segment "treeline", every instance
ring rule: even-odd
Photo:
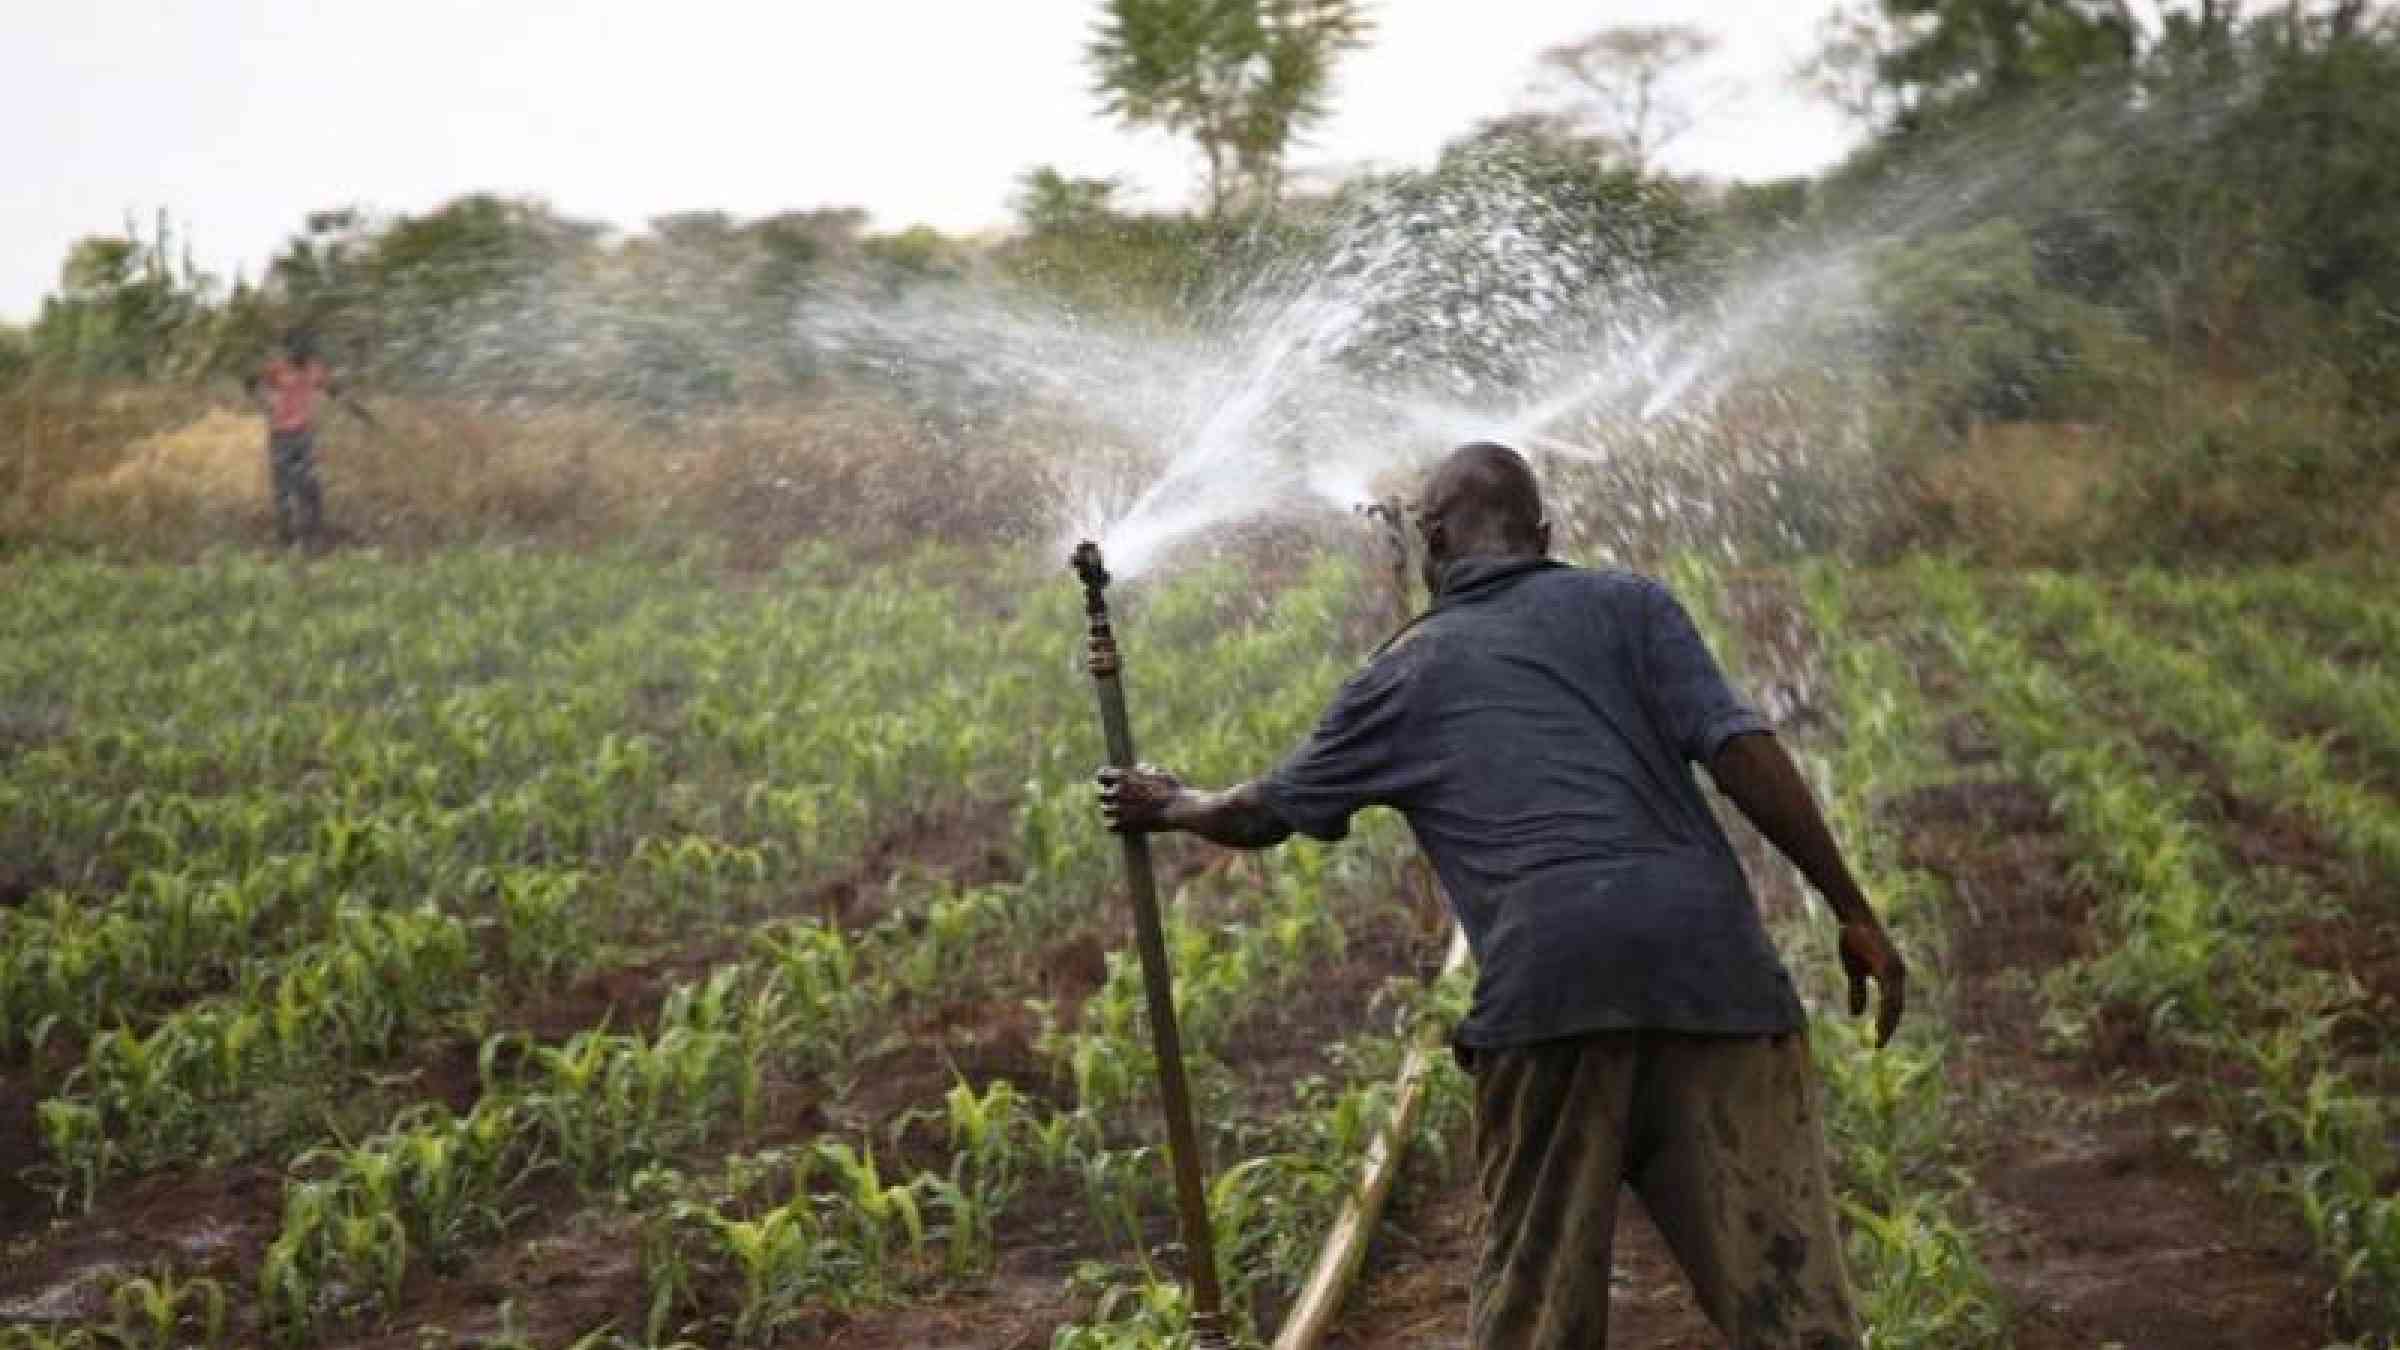
[[[533,202],[476,194],[421,215],[374,220],[352,209],[317,212],[274,258],[263,281],[224,288],[186,263],[171,262],[168,226],[78,242],[37,322],[9,339],[0,377],[203,380],[249,371],[284,329],[304,327],[356,385],[466,395],[513,403],[624,401],[663,411],[786,395],[816,385],[839,365],[803,333],[811,309],[961,282],[1028,288],[1083,314],[1190,326],[1231,301],[1261,272],[1324,253],[1328,235],[1372,197],[1392,207],[1503,165],[1544,194],[1542,219],[1528,225],[1594,276],[1656,270],[1686,253],[1701,217],[1684,192],[1594,159],[1572,143],[1524,138],[1506,127],[1461,141],[1433,170],[1361,180],[1320,196],[1288,196],[1273,210],[1216,217],[1122,210],[1111,181],[1070,179],[1045,166],[1023,176],[1015,230],[994,239],[958,238],[923,227],[877,235],[854,208],[797,212],[744,221],[708,211],[657,218],[643,232],[622,236]]]
[[[499,391],[516,400],[624,397],[667,405],[795,378],[783,337],[793,300],[810,283],[839,273],[933,275],[958,265],[968,246],[921,229],[890,235],[869,234],[861,209],[819,209],[742,222],[718,212],[696,212],[657,218],[646,232],[619,238],[601,224],[564,216],[540,201],[476,193],[419,215],[376,217],[351,207],[311,213],[255,283],[239,279],[229,288],[176,255],[168,222],[77,242],[62,267],[61,284],[29,329],[0,335],[0,377],[98,378],[152,381],[202,380],[246,373],[287,329],[306,328],[329,357],[368,387]]]
[[[1935,536],[1979,523],[1960,516],[2025,505],[1991,486],[1999,475],[2043,477],[2091,498],[2082,511],[2083,546],[2101,552],[2301,552],[2330,540],[2355,539],[2400,466],[2400,211],[2400,16],[2356,0],[2245,17],[2223,0],[2161,5],[2158,23],[2138,24],[2127,5],[2066,0],[1888,0],[1839,22],[1817,73],[1880,129],[1865,148],[1811,189],[1810,218],[1843,229],[1887,231],[1893,243],[1874,254],[1872,359],[1883,381],[1876,432],[1886,456],[1924,492],[1918,527]],[[1983,461],[1962,471],[1962,449]]]

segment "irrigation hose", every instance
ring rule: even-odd
[[[1362,1158],[1356,1187],[1349,1193],[1273,1345],[1273,1350],[1312,1350],[1329,1330],[1363,1263],[1369,1241],[1399,1173],[1426,1090],[1426,1080],[1443,1050],[1437,1037],[1421,1036],[1410,1046],[1394,1082],[1393,1108],[1383,1127],[1370,1142]],[[1464,967],[1470,951],[1463,932],[1454,927],[1438,981]]]
[[[1194,1350],[1232,1350],[1224,1318],[1203,1174],[1194,1127],[1171,988],[1171,977],[1147,836],[1129,832],[1120,836],[1156,1057],[1169,1152],[1189,1270],[1191,1344]],[[1137,764],[1120,679],[1121,662],[1104,593],[1110,581],[1097,543],[1086,540],[1075,550],[1070,565],[1084,587],[1088,634],[1088,666],[1095,683],[1109,764],[1129,769]]]

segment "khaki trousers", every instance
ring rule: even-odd
[[[1805,1035],[1711,1036],[1624,1030],[1469,1055],[1476,1097],[1476,1160],[1486,1228],[1471,1298],[1475,1350],[1599,1350],[1606,1345],[1613,1239],[1620,1186],[1631,1184],[1688,1278],[1702,1309],[1737,1350],[1854,1350],[1859,1341],[1824,1158],[1814,1075]]]

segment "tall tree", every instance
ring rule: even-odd
[[[1537,90],[1562,104],[1564,114],[1587,132],[1602,138],[1632,172],[1648,172],[1663,149],[1699,121],[1704,92],[1692,86],[1693,69],[1718,49],[1716,36],[1690,25],[1632,25],[1604,28],[1580,39],[1548,48],[1538,58]]]
[[[1883,0],[1880,7],[1898,36],[1891,46],[1877,53],[1877,75],[1896,95],[1903,125],[1950,110],[2004,103],[2050,80],[2102,70],[2128,70],[2138,58],[2143,31],[2126,0]]]
[[[1104,110],[1131,125],[1156,127],[1192,138],[1206,166],[1210,216],[1219,218],[1239,185],[1246,182],[1263,206],[1271,207],[1280,190],[1285,155],[1299,133],[1328,113],[1332,67],[1341,54],[1363,45],[1370,28],[1362,0],[1107,0],[1086,52]]]

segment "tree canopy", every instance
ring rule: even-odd
[[[1104,111],[1131,125],[1155,127],[1191,138],[1205,164],[1209,215],[1217,218],[1244,189],[1261,208],[1271,209],[1280,195],[1286,154],[1300,133],[1329,113],[1333,65],[1341,55],[1364,44],[1371,27],[1361,0],[1108,0],[1085,52]]]

